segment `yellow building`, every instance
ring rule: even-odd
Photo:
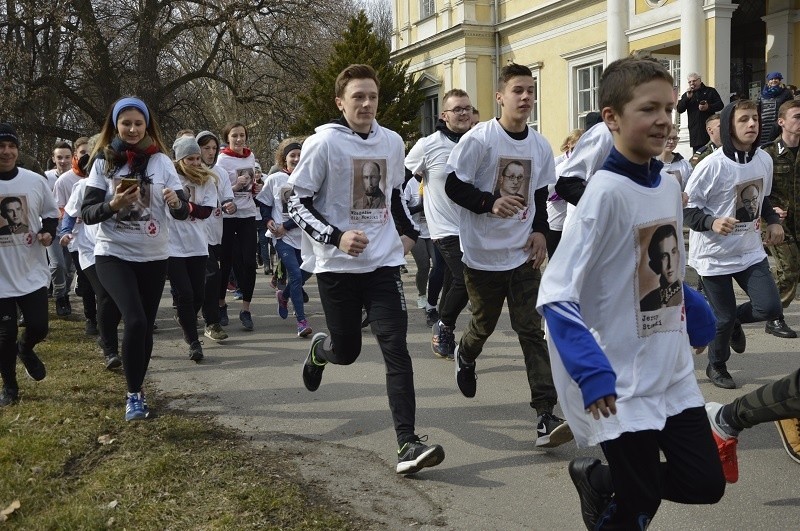
[[[409,71],[423,77],[427,98],[421,111],[423,134],[432,132],[443,94],[453,88],[466,89],[484,121],[498,114],[494,97],[499,68],[511,61],[531,67],[537,82],[537,102],[530,123],[548,138],[555,151],[571,129],[582,126],[586,113],[597,110],[597,83],[604,66],[634,50],[648,50],[663,61],[675,77],[678,95],[686,89],[686,76],[697,71],[706,85],[716,88],[726,103],[733,93],[748,95],[762,86],[767,72],[782,71],[785,83],[800,84],[800,29],[800,0],[396,0],[392,0],[394,27],[392,38],[393,57],[410,63]],[[688,150],[688,131],[682,130],[681,152]]]

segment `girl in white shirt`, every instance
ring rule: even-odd
[[[137,98],[125,97],[115,103],[105,121],[93,153],[94,161],[87,183],[80,216],[87,225],[99,224],[95,243],[96,271],[101,282],[120,310],[125,325],[122,346],[124,368],[128,390],[125,420],[144,420],[150,415],[141,390],[152,352],[154,323],[166,279],[169,244],[168,218],[185,219],[189,216],[189,206],[183,195],[179,178],[161,137],[160,129],[145,103]]]
[[[202,306],[204,297],[205,273],[208,254],[208,239],[205,227],[206,220],[213,212],[217,205],[216,174],[202,166],[200,147],[194,138],[185,136],[177,139],[173,145],[175,164],[184,192],[189,202],[189,217],[184,220],[175,220],[170,223],[170,253],[168,273],[176,307],[178,321],[183,331],[184,339],[189,346],[189,357],[192,361],[199,362],[203,359],[203,351],[197,334],[197,313]]]

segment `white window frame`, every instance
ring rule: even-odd
[[[435,0],[420,0],[420,21],[433,16],[436,14],[436,9]]]
[[[570,129],[580,128],[580,117],[587,113],[579,114],[578,109],[577,82],[577,74],[580,69],[595,65],[599,65],[604,69],[606,66],[606,43],[601,44],[573,51],[562,55],[567,63],[567,75],[569,82],[568,90],[569,108],[569,122],[571,125]]]
[[[681,73],[680,66],[680,56],[670,55],[653,54],[653,57],[659,60],[673,77],[673,88],[676,94],[676,96],[679,100],[681,94],[680,87],[680,77]],[[680,130],[681,120],[681,115],[676,108],[673,112],[672,121]]]
[[[541,132],[541,109],[540,105],[541,97],[541,75],[540,75],[542,63],[538,62],[529,65],[535,84],[535,103],[528,121],[528,125],[538,132]]]
[[[420,132],[424,137],[435,132],[435,126],[440,114],[440,108],[439,110],[440,100],[438,86],[429,89],[425,91],[425,96],[420,113]],[[434,114],[428,114],[430,110]]]

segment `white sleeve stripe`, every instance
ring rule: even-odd
[[[577,304],[569,302],[558,302],[546,305],[549,307],[555,312],[565,319],[569,320],[584,327],[586,327],[581,315]]]

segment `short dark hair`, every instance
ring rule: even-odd
[[[721,120],[721,116],[720,113],[714,113],[706,119],[705,123],[708,127],[708,124],[712,121],[717,120]]]
[[[245,139],[249,141],[249,134],[246,125],[242,123],[237,121],[238,122],[233,122],[225,125],[221,133],[222,139],[226,144],[228,141],[228,136],[233,128],[240,127],[244,128],[245,132]]]
[[[649,266],[651,270],[660,275],[662,273],[661,268],[661,251],[659,248],[659,244],[664,240],[670,237],[674,237],[678,242],[675,226],[671,224],[666,224],[658,227],[654,232],[650,240],[648,247]]]
[[[660,62],[653,58],[644,54],[634,52],[628,57],[617,60],[608,65],[600,77],[598,95],[600,109],[610,107],[620,114],[625,104],[633,99],[633,91],[640,85],[655,80],[663,80],[674,86],[674,80],[672,76]]]
[[[800,100],[792,99],[794,100],[789,100],[783,103],[780,107],[778,111],[778,118],[786,118],[786,114],[788,113],[790,109],[800,107]]]
[[[380,83],[375,70],[372,66],[365,64],[352,64],[347,67],[338,74],[335,81],[335,96],[340,98],[343,97],[347,84],[354,79],[370,79],[374,81],[378,89],[380,89]]]
[[[0,203],[0,213],[5,213],[7,207],[11,202],[16,202],[22,205],[22,202],[20,198],[16,196],[6,196]]]
[[[515,77],[524,76],[533,77],[532,71],[528,67],[514,63],[510,63],[501,68],[498,83],[498,90],[502,91],[509,80]]]
[[[468,93],[461,89],[455,88],[450,90],[445,93],[442,99],[442,104],[443,106],[448,99],[452,97],[469,97]]]
[[[59,141],[57,142],[56,142],[53,148],[53,152],[57,149],[67,149],[71,151],[69,152],[73,152],[73,148],[71,144],[69,142],[65,141]]]

